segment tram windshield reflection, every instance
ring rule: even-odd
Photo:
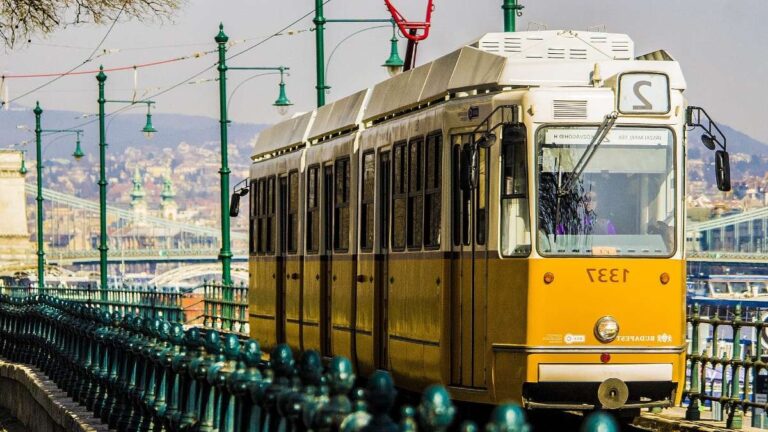
[[[674,165],[674,140],[671,130],[666,128],[644,128],[615,126],[596,150],[583,171],[573,180],[574,168],[584,153],[597,128],[593,127],[542,127],[537,134],[538,238],[537,245],[540,254],[566,256],[616,255],[621,256],[670,256],[675,250],[675,217],[676,209]]]

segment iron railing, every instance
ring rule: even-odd
[[[377,371],[369,377],[366,389],[356,388],[352,363],[344,357],[335,357],[324,367],[320,355],[314,351],[303,352],[297,366],[288,345],[279,345],[272,349],[269,363],[263,362],[259,344],[254,340],[194,327],[184,329],[182,325],[157,318],[143,318],[129,314],[122,316],[116,311],[112,314],[90,304],[65,300],[44,294],[23,297],[2,294],[0,298],[0,354],[10,361],[32,365],[76,401],[116,431],[183,430],[219,431],[223,432],[297,430],[338,431],[445,431],[454,422],[455,410],[447,389],[438,385],[428,387],[417,407],[402,406],[399,425],[391,419],[396,393],[392,377],[385,371]],[[485,431],[526,432],[530,430],[523,411],[518,405],[504,404],[494,409]],[[598,412],[587,419],[582,430],[586,432],[619,430],[609,414]],[[475,424],[463,424],[460,430],[479,430]]]
[[[687,420],[699,420],[702,412],[708,406],[715,420],[725,419],[727,428],[738,429],[742,427],[744,412],[748,409],[752,409],[752,426],[763,426],[765,419],[761,412],[768,410],[765,396],[768,391],[768,356],[764,349],[768,339],[765,332],[768,327],[768,302],[741,300],[703,300],[689,306],[687,321],[689,325],[689,350],[687,358],[688,385],[685,395],[688,400],[686,415]]]
[[[204,326],[210,328],[249,335],[248,310],[248,288],[243,284],[229,286],[214,282],[205,282],[203,285],[204,297]]]
[[[48,295],[59,299],[72,301],[96,306],[109,313],[117,313],[122,316],[128,314],[151,318],[163,318],[173,322],[187,322],[182,302],[183,293],[177,288],[150,286],[138,286],[110,287],[105,290],[100,290],[95,284],[83,286],[60,286],[52,285],[43,287],[29,286],[0,286],[0,294],[18,298],[33,295]]]

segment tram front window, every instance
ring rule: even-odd
[[[592,155],[579,163],[596,131],[597,127],[542,127],[537,133],[538,240],[537,245],[540,254],[547,256],[593,256],[606,255],[629,256],[671,256],[675,249],[675,215],[676,211],[674,161],[674,140],[671,130],[664,128],[645,128],[616,126],[607,135],[603,142],[595,148]]]

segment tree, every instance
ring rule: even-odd
[[[185,0],[0,0],[0,37],[5,46],[9,48],[20,42],[28,42],[28,38],[34,34],[48,34],[60,28],[75,24],[88,23],[94,23],[99,24],[123,17],[134,18],[141,20],[168,17]]]

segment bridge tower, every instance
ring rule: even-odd
[[[178,207],[174,199],[176,194],[169,174],[163,178],[163,188],[161,194],[161,200],[162,217],[165,219],[176,220],[177,216]]]
[[[0,269],[11,267],[15,263],[31,262],[34,258],[34,248],[30,238],[27,220],[25,186],[25,174],[20,171],[22,165],[23,155],[21,151],[13,150],[0,150],[0,222]]]
[[[133,187],[131,194],[131,208],[137,221],[142,222],[146,221],[146,217],[148,213],[148,207],[145,200],[146,192],[144,189],[141,175],[137,166],[134,172],[133,181],[132,179]]]

